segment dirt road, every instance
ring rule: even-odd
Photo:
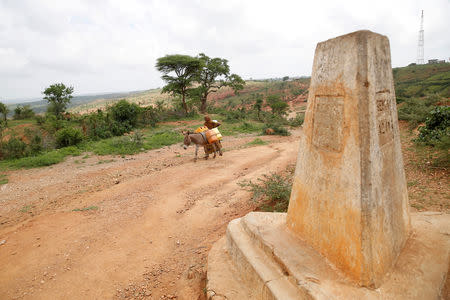
[[[291,137],[265,137],[271,144],[254,147],[244,147],[254,136],[224,140],[225,153],[223,157],[193,162],[193,148],[186,152],[176,145],[126,158],[96,157],[75,157],[53,167],[16,171],[8,173],[9,183],[0,187],[0,244],[0,299],[110,299],[115,298],[164,299],[202,299],[206,265],[206,256],[211,245],[224,234],[228,222],[254,209],[255,205],[249,201],[249,193],[241,190],[237,183],[245,179],[254,179],[266,173],[284,170],[288,164],[295,163],[298,145],[297,130]]]

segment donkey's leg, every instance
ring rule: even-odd
[[[215,143],[213,143],[212,146],[214,153],[213,159],[214,158],[215,160],[216,156],[217,148]]]
[[[198,146],[196,143],[195,148],[195,153],[194,162],[198,161],[197,160],[198,150]]]
[[[202,146],[204,147],[204,150],[205,154],[204,158],[206,161],[209,157],[207,145]]]
[[[219,153],[219,155],[222,156],[223,154],[222,149],[221,151],[222,146],[221,148],[221,142],[219,141],[217,142],[217,146]]]

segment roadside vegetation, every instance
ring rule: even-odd
[[[85,114],[69,113],[67,109],[72,98],[73,88],[62,83],[52,85],[43,92],[48,103],[48,108],[46,114],[36,114],[29,105],[19,105],[13,108],[14,114],[11,118],[7,118],[9,108],[5,105],[0,107],[1,118],[0,129],[0,169],[32,168],[52,165],[61,162],[68,156],[79,156],[86,152],[98,155],[129,155],[178,143],[182,141],[179,125],[175,125],[176,121],[195,121],[203,124],[203,114],[199,113],[204,102],[192,100],[192,92],[187,98],[188,112],[179,96],[174,95],[165,100],[158,100],[153,105],[141,106],[125,99],[119,100],[109,105]],[[289,107],[288,102],[298,97],[299,89],[306,98],[306,84],[302,81],[279,81],[250,82],[238,95],[228,83],[220,87],[206,106],[206,112],[214,119],[220,120],[222,124],[220,130],[224,136],[243,134],[270,134],[289,135],[289,128],[301,126],[304,114],[300,113],[294,117],[288,118]],[[197,126],[191,126],[193,130]]]
[[[285,172],[265,174],[258,178],[256,182],[248,181],[243,181],[238,184],[240,187],[248,191],[252,192],[252,200],[258,204],[259,210],[273,212],[286,212],[288,208],[292,185],[293,175],[295,170],[295,166],[291,165],[284,171]]]
[[[413,65],[403,68],[398,68],[393,70],[398,108],[398,116],[400,123],[401,135],[410,205],[418,210],[450,211],[450,194],[448,190],[449,181],[450,153],[450,108],[449,104],[450,90],[450,63],[434,65]],[[246,181],[239,183],[242,188],[252,192],[252,199],[258,203],[260,211],[287,211],[293,172],[293,168],[289,168],[280,174],[266,174],[258,178],[256,182]],[[304,116],[299,114],[295,118],[290,120],[291,124],[297,122],[301,124]],[[277,128],[275,126],[271,126],[272,131]]]
[[[450,164],[450,156],[449,152],[450,144],[450,103],[449,99],[450,95],[450,63],[442,64],[413,65],[403,68],[394,69],[394,78],[396,85],[396,92],[398,107],[398,114],[399,120],[403,120],[407,122],[409,128],[413,133],[410,137],[415,149],[419,161],[427,161],[421,167],[426,169],[435,168],[443,169],[448,171]]]

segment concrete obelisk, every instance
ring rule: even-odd
[[[385,36],[367,31],[359,31],[319,43],[316,48],[303,135],[301,140],[293,186],[287,217],[287,226],[296,234],[306,241],[346,274],[364,286],[377,287],[387,271],[394,263],[404,245],[410,230],[410,222],[407,191],[401,149],[390,55],[389,41]]]

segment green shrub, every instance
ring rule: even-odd
[[[1,145],[0,150],[3,157],[7,159],[14,159],[24,157],[26,154],[26,149],[27,145],[21,140],[15,137],[11,137],[7,142],[2,142]]]
[[[297,113],[295,117],[288,120],[289,125],[293,127],[297,127],[301,126],[304,122],[305,113]]]
[[[425,143],[427,145],[434,146],[438,147],[442,149],[450,149],[450,106],[438,106],[433,109],[429,114],[425,122],[425,126],[419,127],[419,135],[417,141]]]
[[[134,132],[131,136],[131,141],[137,145],[141,145],[143,144],[143,140],[144,136],[142,132],[137,130],[137,131]]]
[[[32,130],[26,127],[25,131],[25,135],[29,141],[29,143],[27,146],[27,152],[32,155],[39,153],[43,148],[42,137],[42,133],[38,130]]]
[[[253,201],[261,200],[266,204],[262,206],[264,210],[270,210],[279,212],[283,212],[287,211],[291,191],[293,174],[294,169],[291,167],[285,175],[273,173],[269,174],[270,175],[265,174],[260,178],[257,179],[257,184],[251,181],[245,181],[238,183],[239,186],[253,193]]]
[[[44,116],[40,115],[36,115],[35,118],[37,124],[41,126],[42,125],[45,123],[45,119]]]
[[[290,134],[290,132],[280,124],[278,123],[268,123],[267,125],[266,123],[262,130],[262,134],[267,134],[268,130],[269,129],[271,129],[275,132],[272,134],[284,136],[289,136]]]
[[[113,136],[111,129],[111,122],[108,118],[108,115],[103,112],[102,110],[98,110],[97,112],[86,115],[82,121],[82,125],[88,137],[95,140],[98,139],[103,139],[108,138]],[[120,133],[120,135],[122,134],[124,133]]]
[[[298,96],[304,94],[306,90],[302,88],[299,88],[295,90],[294,89],[293,94],[294,96]]]
[[[248,118],[248,114],[244,107],[239,109],[233,110],[228,110],[230,111],[225,110],[221,113],[224,117],[225,121],[232,122],[230,123],[237,122],[244,120]]]
[[[64,128],[57,131],[55,135],[56,141],[56,143],[59,148],[76,145],[82,141],[83,139],[83,135],[80,129],[71,127],[67,127],[69,128]]]
[[[18,120],[24,119],[28,119],[34,117],[35,115],[34,111],[32,110],[30,105],[26,105],[22,106],[23,105],[18,105],[14,110],[14,112],[13,119]]]
[[[50,133],[54,133],[59,130],[65,127],[66,121],[59,119],[53,114],[49,113],[51,114],[46,114],[45,119],[45,120],[42,124],[43,129],[49,132]]]
[[[129,130],[137,125],[138,115],[140,111],[140,107],[134,103],[130,103],[125,100],[121,100],[116,103],[107,109],[110,113],[113,120],[120,124],[123,124],[124,126],[129,128]]]
[[[130,124],[126,123],[122,123],[115,121],[114,121],[110,124],[110,128],[112,135],[116,136],[120,136],[132,130],[132,126]]]
[[[139,115],[139,123],[143,124],[144,125],[149,125],[152,127],[156,127],[157,122],[159,122],[161,118],[159,114],[160,114],[165,110],[164,106],[164,102],[158,101],[157,102],[157,107],[155,108],[151,106],[147,107],[141,109],[141,113]]]
[[[419,124],[425,122],[425,121],[429,114],[433,109],[435,104],[441,99],[436,96],[429,96],[423,99],[419,98],[405,98],[403,103],[399,106],[398,111],[398,119],[403,120],[409,121],[410,127],[413,128],[417,127]]]

